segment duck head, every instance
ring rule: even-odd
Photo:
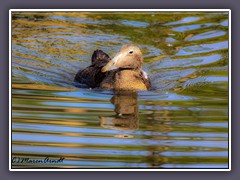
[[[143,57],[141,51],[137,46],[133,45],[126,45],[121,48],[121,49],[115,56],[115,57],[104,66],[101,71],[104,72],[105,72],[116,69],[126,69],[141,70],[143,61]]]

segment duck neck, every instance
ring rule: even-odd
[[[124,69],[119,69],[117,74],[122,78],[123,77],[127,79],[127,77],[135,77],[140,75],[141,73],[141,69],[137,68],[138,69],[128,68],[122,68]]]
[[[119,71],[124,71],[128,70],[137,72],[141,72],[141,67],[127,67],[123,68],[119,68]]]

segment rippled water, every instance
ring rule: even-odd
[[[142,167],[153,168],[228,168],[228,26],[228,13],[224,12],[101,12],[13,12],[12,17],[12,158],[12,168],[115,168],[119,167],[128,168]],[[144,55],[144,69],[150,76],[154,90],[126,95],[119,95],[110,90],[90,89],[83,89],[74,87],[72,82],[76,71],[89,65],[92,52],[97,48],[107,52],[112,58],[122,46],[129,43],[137,44],[141,48]],[[66,159],[59,163],[33,163],[21,158],[28,158],[32,160],[42,160],[46,158],[56,160],[62,157]]]

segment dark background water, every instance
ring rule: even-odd
[[[228,34],[228,13],[221,12],[76,12],[13,12],[12,17],[12,156],[37,160],[41,160],[47,157],[54,159],[65,158],[62,163],[13,163],[12,168],[49,167],[67,168],[104,167],[145,167],[168,168],[228,168]],[[96,49],[102,49],[112,57],[118,52],[121,46],[130,43],[136,44],[141,48],[144,55],[144,69],[150,76],[154,90],[126,95],[119,95],[107,90],[83,89],[74,87],[72,83],[75,73],[79,70],[89,65],[92,52]]]

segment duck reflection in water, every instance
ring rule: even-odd
[[[139,126],[138,104],[137,96],[137,92],[129,92],[125,93],[121,92],[121,93],[115,95],[111,98],[110,102],[115,106],[114,110],[116,114],[114,116],[104,117],[99,117],[100,119],[100,125],[105,128],[107,128],[119,130],[137,130]]]

